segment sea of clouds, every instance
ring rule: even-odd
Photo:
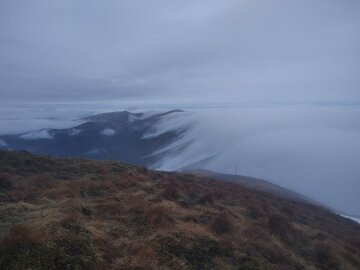
[[[202,162],[203,168],[224,173],[234,173],[236,169],[239,174],[266,179],[283,186],[302,193],[330,206],[353,213],[360,214],[360,140],[360,108],[356,106],[283,106],[281,107],[256,107],[248,108],[191,110],[183,114],[170,115],[161,122],[151,134],[155,135],[173,129],[182,129],[187,128],[181,139],[163,149],[169,153],[154,167],[163,170],[176,170],[208,158],[207,162]]]
[[[303,105],[299,106],[287,106],[189,109],[185,111],[168,115],[143,137],[156,136],[170,130],[185,131],[180,139],[153,154],[168,153],[152,167],[161,170],[178,170],[195,163],[200,164],[205,169],[226,173],[234,173],[236,168],[238,174],[262,178],[304,194],[334,208],[356,215],[360,215],[360,140],[360,106],[311,106]],[[82,122],[81,117],[96,113],[126,109],[113,107],[61,105],[36,108],[34,106],[1,108],[0,127],[0,134],[21,134],[38,129],[75,127]],[[155,114],[153,110],[149,115]]]

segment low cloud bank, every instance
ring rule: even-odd
[[[107,128],[101,131],[101,135],[109,136],[113,136],[117,133],[116,132],[115,130],[110,128]]]
[[[163,170],[175,170],[210,157],[212,158],[203,163],[203,168],[226,173],[234,173],[237,166],[237,173],[270,180],[275,183],[302,193],[330,206],[350,213],[360,215],[360,193],[360,120],[360,108],[351,106],[345,107],[322,107],[300,106],[298,107],[273,107],[229,109],[194,110],[183,115],[172,116],[165,119],[152,133],[157,134],[173,129],[189,128],[182,138],[163,150],[174,150],[153,167]],[[180,151],[179,146],[187,146]]]
[[[257,107],[226,109],[194,109],[168,115],[152,130],[145,134],[144,138],[153,137],[170,130],[185,131],[180,139],[155,153],[167,153],[167,155],[152,168],[164,170],[176,170],[195,163],[202,164],[203,168],[226,173],[234,173],[237,166],[237,173],[269,180],[275,183],[302,193],[332,207],[356,216],[360,215],[360,110],[360,106],[294,106],[284,107]],[[13,133],[22,134],[31,130],[76,127],[82,121],[72,121],[86,115],[103,112],[131,109],[117,106],[110,107],[102,106],[92,108],[70,105],[68,106],[51,106],[39,109],[25,109],[1,108],[0,133],[5,134]],[[47,132],[33,134],[29,137],[43,136],[48,137]],[[89,154],[103,150],[95,148],[88,151]],[[0,142],[3,147],[7,142]],[[151,111],[147,116],[155,112]],[[78,134],[74,129],[74,135]]]
[[[53,139],[53,138],[49,131],[45,129],[41,129],[41,130],[29,132],[24,134],[20,136],[20,138],[28,140],[45,139]]]
[[[360,224],[360,218],[359,217],[355,217],[343,215],[340,215],[346,218],[350,219]]]
[[[70,128],[78,125],[83,121],[77,120],[82,116],[88,114],[93,111],[83,109],[82,107],[77,108],[55,105],[30,105],[13,104],[0,107],[0,135],[15,134],[21,134],[33,130],[37,130],[45,128],[49,129],[54,128]]]
[[[0,140],[0,147],[7,147],[8,145],[4,140]]]

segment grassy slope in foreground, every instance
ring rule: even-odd
[[[77,159],[61,159],[37,156],[28,153],[1,151],[0,158],[0,269],[360,269],[360,225],[317,206],[250,189],[241,185],[188,174],[155,172],[117,162],[107,162]]]

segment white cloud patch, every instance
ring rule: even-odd
[[[113,136],[117,133],[116,132],[115,130],[110,128],[107,128],[101,131],[101,135],[109,136]]]
[[[4,140],[0,140],[0,147],[7,147],[8,145]]]
[[[70,130],[69,133],[70,136],[74,136],[79,135],[82,131],[82,130],[74,128]]]
[[[22,139],[30,140],[45,139],[53,139],[52,135],[51,135],[47,129],[43,129],[36,131],[32,131],[24,134],[20,136],[18,136]]]
[[[350,219],[360,224],[360,217],[355,217],[344,215],[340,215],[348,219]]]
[[[130,114],[128,120],[128,122],[133,122],[141,119],[141,117],[139,117],[133,114]]]
[[[83,123],[85,121],[79,120],[81,116],[86,115],[90,112],[98,111],[96,110],[83,109],[80,106],[65,104],[0,104],[0,135],[7,135],[22,134],[33,130],[37,130],[45,128],[50,129],[61,129],[74,127]]]

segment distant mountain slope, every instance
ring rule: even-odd
[[[224,174],[211,171],[207,170],[199,169],[201,170],[188,170],[188,172],[201,176],[210,177],[215,179],[237,183],[249,188],[273,194],[274,195],[283,197],[289,199],[295,200],[312,203],[317,205],[321,205],[321,204],[310,198],[296,192],[272,183],[268,181],[251,177],[239,175]]]
[[[345,215],[340,215],[346,218],[350,219],[360,224],[360,218],[358,215],[357,217],[353,216]]]
[[[275,270],[282,269],[324,269],[355,270],[360,269],[360,225],[319,206],[289,199],[277,195],[248,188],[244,185],[197,176],[193,174],[157,172],[114,161],[100,161],[70,158],[62,159],[35,155],[25,152],[0,151],[0,269],[155,269],[192,269],[196,270],[207,269]]]
[[[175,130],[164,133],[157,136],[145,137],[146,134],[152,131],[153,127],[165,116],[183,112],[179,110],[170,111],[149,115],[142,113],[131,113],[126,111],[106,113],[85,117],[81,119],[84,123],[72,128],[64,129],[42,129],[16,135],[10,135],[0,136],[0,148],[4,148],[16,150],[26,150],[34,153],[50,155],[62,157],[84,157],[105,160],[113,159],[139,165],[150,165],[154,163],[158,160],[157,156],[152,154],[175,140],[184,131],[179,131]]]

